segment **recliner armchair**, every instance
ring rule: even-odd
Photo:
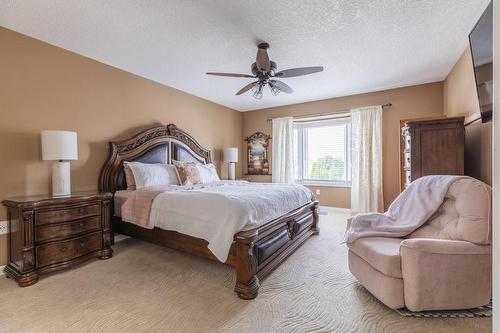
[[[466,309],[488,304],[491,298],[491,207],[491,187],[477,180],[469,178],[458,180],[451,185],[443,203],[435,214],[422,226],[405,238],[370,237],[359,239],[349,245],[348,259],[350,272],[360,281],[362,285],[387,306],[395,309],[405,307],[412,311],[455,309]]]

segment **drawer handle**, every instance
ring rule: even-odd
[[[80,243],[80,247],[83,248],[85,246],[85,242],[81,241]]]
[[[66,252],[68,248],[69,247],[65,244],[60,244],[59,246],[59,250],[62,252]]]
[[[82,222],[80,222],[79,225],[80,227],[84,227],[84,223]]]
[[[85,211],[85,209],[84,208],[80,208],[79,210],[78,208],[78,213],[84,213]]]

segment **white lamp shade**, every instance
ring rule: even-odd
[[[234,163],[238,162],[238,148],[225,148],[224,151],[224,161],[228,162],[232,162]]]
[[[48,130],[46,131],[42,131],[41,135],[42,145],[42,160],[78,160],[77,139],[77,133],[69,131],[62,131]]]

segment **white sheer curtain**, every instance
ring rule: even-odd
[[[371,106],[361,108],[351,109],[351,122],[352,130],[351,134],[352,158],[351,205],[351,212],[354,214],[368,212],[383,212],[384,208],[383,199],[382,166],[382,106]]]
[[[294,143],[293,136],[293,117],[284,117],[282,118],[274,118],[272,124],[273,129],[272,136],[272,181],[275,183],[294,183],[295,179]]]

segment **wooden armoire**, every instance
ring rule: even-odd
[[[450,118],[410,120],[405,122],[402,130],[401,169],[401,190],[403,190],[414,180],[420,177],[428,175],[464,175],[464,146],[465,140],[464,117],[450,117]]]

